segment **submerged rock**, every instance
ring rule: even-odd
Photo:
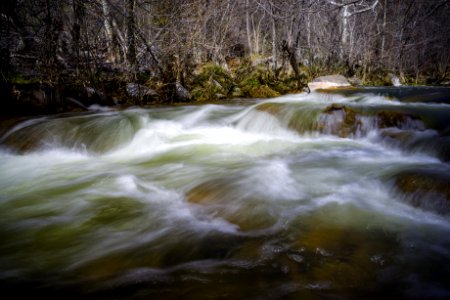
[[[88,151],[92,153],[103,153],[115,148],[132,139],[137,128],[132,119],[119,115],[111,115],[102,118],[81,116],[80,118],[76,116],[63,118],[47,119],[41,118],[29,120],[15,126],[0,137],[0,145],[11,151],[19,153],[25,153],[42,149],[49,149],[55,147],[69,149],[76,149],[80,151]]]
[[[437,156],[442,162],[450,162],[450,136],[442,136],[437,132],[429,131],[424,134],[423,132],[412,130],[405,130],[394,128],[384,129],[380,132],[381,139],[389,145],[409,152],[416,152],[425,153],[433,156]]]
[[[273,103],[264,103],[262,104],[257,106],[256,109],[256,110],[265,112],[276,117],[279,116],[282,109],[283,104]]]
[[[359,136],[366,134],[371,130],[393,128],[401,130],[416,130],[423,131],[426,127],[421,118],[409,113],[394,110],[384,109],[362,109],[338,103],[334,103],[321,110],[320,108],[308,109],[294,105],[289,105],[281,103],[272,103],[268,102],[256,105],[255,110],[267,113],[279,120],[281,124],[285,124],[290,129],[300,134],[311,132],[319,132],[325,134],[335,135],[343,138]]]
[[[327,76],[323,76],[315,78],[312,82],[308,83],[308,88],[312,91],[320,89],[326,89],[344,87],[350,87],[351,85],[347,79],[344,76],[340,75],[329,75]]]
[[[394,111],[389,111],[385,110],[377,113],[378,128],[384,128],[393,127],[400,128],[421,130],[425,129],[423,122],[417,117],[413,115],[406,113]]]
[[[222,218],[232,224],[236,225],[242,231],[247,231],[263,229],[271,226],[276,223],[275,218],[263,207],[256,205],[250,194],[242,189],[242,187],[232,180],[210,180],[194,187],[186,193],[186,198],[188,202],[199,205],[202,211],[207,213],[210,217],[217,218]]]
[[[415,138],[415,136],[414,132],[410,131],[401,130],[393,129],[395,130],[388,129],[390,130],[385,130],[381,131],[380,135],[383,139],[385,141],[389,142],[389,144],[397,146],[408,144],[412,144],[411,143]]]
[[[302,255],[305,263],[308,263],[307,276],[313,281],[318,280],[331,282],[336,288],[355,287],[361,287],[369,285],[375,278],[377,271],[389,264],[392,253],[393,238],[388,236],[380,230],[360,230],[339,226],[312,226],[310,229],[305,231],[297,241],[296,248],[302,249]]]
[[[372,129],[376,129],[393,128],[413,130],[424,130],[425,126],[420,118],[410,114],[402,112],[389,110],[383,110],[376,112],[370,111],[361,111],[351,107],[336,103],[333,104],[325,108],[319,117],[318,130],[323,133],[337,135],[341,137],[348,137],[353,135],[364,134]]]
[[[362,122],[360,117],[356,111],[346,106],[339,104],[332,104],[325,109],[319,118],[318,125],[318,130],[323,133],[336,135],[343,138],[348,137],[357,133],[362,127]]]
[[[431,211],[442,214],[446,214],[450,213],[450,175],[436,171],[419,169],[400,173],[395,176],[395,187],[405,195],[404,200],[414,206],[419,207],[425,210]]]

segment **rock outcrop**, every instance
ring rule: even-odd
[[[158,94],[153,90],[143,85],[142,85],[135,83],[127,83],[126,88],[127,95],[132,98],[138,99],[142,99],[144,100],[154,98],[158,96]]]
[[[189,92],[182,84],[177,82],[175,86],[176,98],[176,100],[182,102],[186,102],[190,100],[191,98],[191,96]]]

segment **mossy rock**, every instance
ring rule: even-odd
[[[323,133],[326,133],[336,135],[345,138],[350,136],[356,134],[361,127],[362,126],[362,122],[358,115],[356,111],[344,105],[338,104],[332,104],[324,109],[323,112],[319,118],[318,125],[318,130]]]
[[[192,92],[193,98],[200,102],[205,101],[213,101],[219,99],[221,94],[224,97],[228,97],[232,96],[233,90],[235,84],[232,75],[220,66],[216,64],[209,63],[204,65],[198,70],[197,75],[194,80]]]
[[[271,88],[275,91],[281,94],[285,94],[293,90],[297,89],[297,83],[298,82],[286,80],[288,81],[281,81],[275,82],[271,84]]]
[[[216,93],[210,91],[209,89],[202,87],[195,87],[191,92],[194,100],[200,102],[205,102],[215,100],[214,98],[214,94]]]
[[[297,109],[292,112],[291,113],[288,124],[288,128],[297,132],[300,134],[304,134],[308,132],[312,132],[320,130],[319,125],[320,111],[314,110]]]
[[[239,83],[239,87],[244,95],[246,96],[250,96],[252,90],[258,88],[261,84],[257,78],[247,78],[245,79]]]
[[[266,85],[260,85],[262,86],[255,87],[249,90],[249,95],[253,98],[272,98],[280,96],[280,93],[277,92],[272,89]]]
[[[256,110],[259,111],[265,112],[276,117],[279,116],[282,110],[283,106],[283,104],[279,103],[263,103],[257,106],[256,105]]]
[[[237,75],[237,79],[239,82],[239,87],[245,95],[254,98],[266,98],[279,96],[279,93],[275,91],[268,86],[273,82],[273,79],[270,71],[265,68],[258,66],[258,67],[249,69],[242,73]]]
[[[203,65],[198,69],[197,74],[195,80],[202,82],[207,81],[212,76],[219,78],[229,78],[230,74],[221,66],[217,64],[209,63]]]

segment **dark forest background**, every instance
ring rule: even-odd
[[[406,84],[447,84],[450,76],[450,1],[446,0],[163,0],[1,0],[0,44],[2,108],[23,110],[44,108],[57,111],[79,108],[94,103],[105,104],[142,104],[158,102],[191,101],[205,101],[236,97],[269,97],[302,89],[308,81],[319,75],[339,73],[348,77],[356,85],[388,85],[393,74]]]

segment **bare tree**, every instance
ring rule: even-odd
[[[135,0],[127,0],[127,61],[134,73],[135,70],[136,62],[136,55],[135,32]]]
[[[340,12],[341,32],[341,59],[348,55],[349,44],[353,44],[351,39],[350,24],[350,20],[353,16],[367,12],[374,9],[378,5],[378,0],[372,1],[373,2],[365,1],[341,0],[341,2],[337,2],[332,0],[326,0],[331,4],[339,8]]]

